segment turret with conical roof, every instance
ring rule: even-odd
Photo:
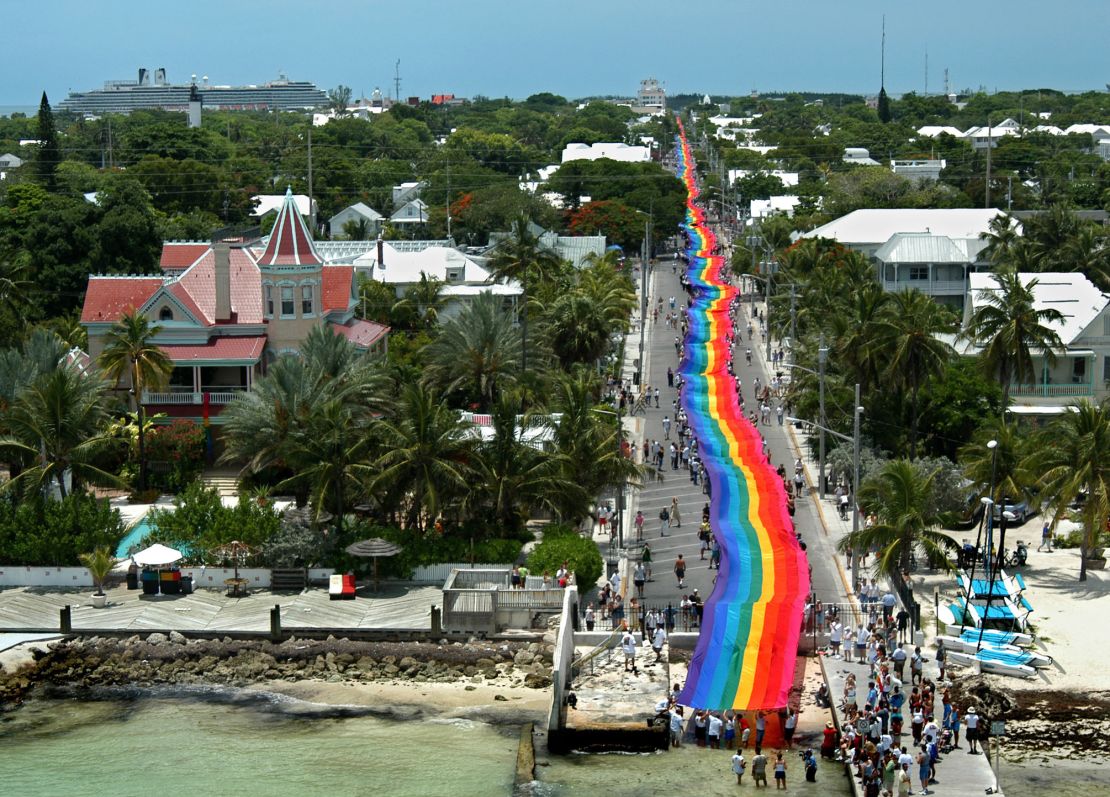
[[[297,207],[291,189],[287,189],[283,203],[277,214],[267,246],[258,261],[260,271],[263,296],[263,310],[268,322],[268,333],[271,350],[277,352],[296,349],[311,327],[319,323],[323,313],[322,300],[322,277],[323,261],[314,248],[312,235]]]

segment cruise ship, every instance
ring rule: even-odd
[[[196,74],[188,84],[169,84],[164,67],[152,71],[140,67],[137,80],[122,80],[106,81],[103,89],[84,92],[72,92],[59,105],[59,110],[86,116],[96,116],[109,113],[125,114],[141,109],[160,109],[187,112],[191,93],[195,90],[200,96],[204,108],[212,110],[303,110],[328,105],[328,94],[309,81],[291,81],[281,74],[277,80],[258,85],[238,86],[210,85],[206,75],[198,85]]]

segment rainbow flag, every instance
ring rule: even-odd
[[[765,710],[785,707],[793,680],[805,600],[810,588],[807,557],[799,547],[787,509],[784,483],[763,455],[761,436],[740,410],[734,380],[727,369],[732,322],[727,312],[738,291],[721,276],[725,258],[714,254],[716,238],[705,222],[705,211],[697,204],[698,192],[691,149],[679,120],[677,174],[687,187],[687,210],[683,228],[688,236],[688,277],[694,296],[679,374],[683,377],[682,400],[711,488],[711,525],[722,552],[716,585],[705,604],[701,632],[679,702],[700,709]]]

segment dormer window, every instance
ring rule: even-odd
[[[301,285],[301,313],[302,317],[311,317],[314,313],[314,289],[312,284]]]
[[[174,317],[172,309],[169,307],[163,307],[159,313],[159,321],[165,322],[168,321],[173,321]]]

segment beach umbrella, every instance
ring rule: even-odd
[[[143,566],[159,567],[171,564],[180,560],[184,555],[180,552],[161,544],[155,544],[137,553],[132,557],[136,564]]]
[[[379,557],[391,557],[401,553],[402,549],[398,546],[381,538],[372,538],[349,545],[345,550],[349,555],[373,559],[374,590],[379,591],[378,561]]]

